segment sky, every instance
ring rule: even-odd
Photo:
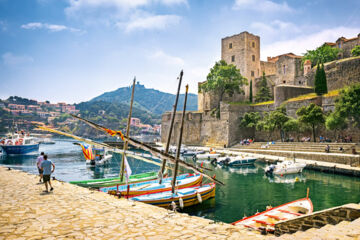
[[[189,91],[197,94],[197,83],[205,80],[210,68],[221,58],[221,39],[245,31],[260,36],[261,46],[261,59],[266,60],[266,56],[274,56],[290,52],[301,55],[325,42],[334,42],[341,36],[348,38],[357,36],[360,32],[360,0],[354,0],[279,0],[96,0],[0,0],[0,100],[15,95],[41,101],[76,103],[89,100],[103,93],[130,85],[134,77],[148,88],[152,88],[175,94],[177,87],[177,78],[181,70],[184,70],[183,82],[189,84]]]

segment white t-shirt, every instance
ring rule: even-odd
[[[41,155],[37,158],[37,162],[35,163],[37,163],[37,167],[40,168],[41,168],[41,164],[43,160],[44,161],[43,155]]]

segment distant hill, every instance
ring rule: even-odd
[[[145,88],[145,86],[138,83],[135,87],[134,103],[134,107],[149,112],[159,115],[166,111],[170,111],[172,110],[176,95],[159,91],[154,89]],[[123,87],[113,91],[104,93],[101,95],[90,100],[89,103],[100,101],[116,103],[124,103],[129,104],[131,97],[132,87]],[[197,95],[189,93],[188,96],[187,106],[187,110],[197,110]],[[181,94],[179,98],[178,108],[176,109],[181,110],[183,106],[184,94]]]

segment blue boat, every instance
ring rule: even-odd
[[[39,143],[35,141],[35,138],[31,137],[28,135],[23,134],[19,134],[15,133],[17,134],[11,134],[9,138],[1,140],[0,145],[0,146],[6,154],[11,155],[22,155],[34,152],[38,152],[39,148]]]

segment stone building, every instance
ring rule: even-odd
[[[326,42],[325,44],[331,46],[331,47],[341,49],[341,53],[340,51],[339,56],[340,59],[345,58],[351,57],[351,51],[355,46],[360,45],[360,32],[357,37],[352,38],[348,39],[344,37],[340,37],[335,43],[330,42]]]

